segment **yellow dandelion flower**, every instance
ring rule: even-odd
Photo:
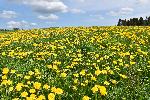
[[[103,74],[107,74],[107,70],[102,70],[101,73]]]
[[[100,73],[101,75],[101,71],[99,69],[95,71],[95,75],[96,73],[97,77]]]
[[[50,87],[50,86],[46,84],[42,87],[45,89],[49,89]]]
[[[46,99],[44,95],[39,95],[41,96],[38,96],[37,100],[45,100]]]
[[[31,98],[34,100],[36,99],[36,95],[35,94],[31,94],[30,97]]]
[[[48,93],[48,100],[55,100],[55,94],[54,93],[50,93],[49,95]]]
[[[26,92],[22,92],[21,95],[23,97],[27,97],[28,95],[28,93]]]
[[[68,75],[65,73],[61,73],[61,77],[65,77],[64,78]]]
[[[54,86],[53,88],[52,86],[51,91],[55,93],[56,92],[56,88]]]
[[[80,73],[80,75],[84,76],[85,74],[85,70],[82,70]]]
[[[77,84],[78,83],[78,79],[74,79],[74,83]]]
[[[3,68],[2,72],[3,74],[7,74],[9,71],[9,69],[7,68]]]
[[[93,76],[92,75],[91,80],[96,81],[96,77]]]
[[[37,91],[34,89],[30,89],[29,92],[31,93],[35,93]]]
[[[85,96],[81,99],[84,100],[89,100],[90,98],[91,97]]]
[[[33,85],[35,89],[40,89],[41,85],[41,83],[37,82],[36,81]]]
[[[17,85],[16,88],[17,91],[19,91],[23,88],[22,87],[21,85]]]
[[[31,76],[35,73],[31,71],[27,72],[30,74],[28,75],[32,75]]]
[[[55,92],[57,94],[62,94],[63,92],[64,91],[60,88],[57,88]]]
[[[4,75],[2,77],[3,80],[7,79],[7,77],[8,76]]]
[[[105,86],[98,86],[99,90],[100,90],[100,94],[103,96],[107,95],[107,92]]]
[[[91,89],[93,93],[96,93],[98,91],[98,87],[96,86],[95,86]]]

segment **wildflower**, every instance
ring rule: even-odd
[[[130,61],[131,66],[132,65],[136,64],[136,62]]]
[[[46,84],[42,87],[45,89],[49,89],[50,87],[50,86]]]
[[[122,74],[118,74],[123,78],[127,78],[127,76]]]
[[[39,95],[41,96],[38,96],[37,100],[45,100],[46,99],[44,95]]]
[[[36,99],[36,95],[35,94],[31,94],[30,97],[31,98],[34,100]]]
[[[81,99],[84,100],[89,100],[90,98],[91,97],[85,96]]]
[[[3,80],[7,79],[7,77],[8,76],[4,75],[2,77]]]
[[[26,80],[30,79],[30,76],[27,75],[23,78],[26,79],[28,79]]]
[[[75,79],[74,82],[76,85],[78,83],[78,79]]]
[[[99,89],[102,96],[108,95],[107,94],[105,86],[98,86]]]
[[[19,98],[13,98],[15,99],[11,99],[14,100],[19,100]]]
[[[91,89],[93,93],[96,93],[98,91],[98,87],[96,86],[95,86]]]
[[[113,61],[114,64],[117,64],[117,61]]]
[[[2,52],[2,56],[5,56],[7,54],[4,52]]]
[[[85,82],[87,85],[89,81],[87,80],[85,80]]]
[[[118,82],[115,80],[111,80],[112,83],[115,84]]]
[[[11,80],[7,80],[7,84],[10,85],[12,84],[12,81]]]
[[[27,81],[27,84],[31,84],[31,81]]]
[[[52,86],[51,91],[55,93],[56,92],[56,88],[54,86],[53,88]]]
[[[62,94],[63,92],[64,91],[60,88],[57,88],[55,92],[57,94]]]
[[[29,92],[31,93],[35,93],[37,91],[34,89],[30,89]]]
[[[54,67],[52,65],[48,65],[46,66],[50,69]]]
[[[14,88],[13,87],[9,87],[9,91],[13,91]]]
[[[77,73],[72,75],[75,77],[79,77],[79,74]]]
[[[22,74],[17,74],[17,78],[18,77],[22,76]]]
[[[23,88],[22,87],[21,85],[17,85],[16,88],[17,91],[19,91]]]
[[[107,70],[102,70],[101,73],[103,74],[107,74]]]
[[[105,85],[109,85],[110,83],[107,81],[104,82]]]
[[[9,73],[13,74],[17,71],[15,70],[11,70],[11,72]]]
[[[93,76],[92,75],[91,80],[96,81],[96,77]]]
[[[40,89],[41,85],[41,83],[36,82],[33,84],[35,89]]]
[[[3,80],[1,84],[7,85],[5,84],[7,84],[7,80]]]
[[[85,84],[83,83],[81,83],[81,86],[85,86]]]
[[[29,75],[32,76],[34,73],[35,72],[29,71]]]
[[[77,87],[75,86],[71,87],[74,89],[72,90],[77,90]]]
[[[22,92],[21,95],[23,97],[27,97],[28,93],[26,92]]]
[[[48,100],[55,100],[55,94],[54,93],[50,93],[49,95],[48,93]]]
[[[64,77],[65,78],[67,74],[65,73],[61,73],[61,77]]]
[[[82,70],[80,73],[80,75],[84,76],[85,74],[85,70]]]
[[[8,68],[3,68],[3,69],[2,73],[5,74],[6,74],[10,71],[9,70]]]
[[[99,69],[95,71],[95,74],[98,76],[101,72]]]

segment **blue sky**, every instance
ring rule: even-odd
[[[53,27],[56,26],[91,26],[95,25],[104,26],[116,25],[119,18],[126,19],[143,16],[143,17],[150,16],[150,8],[149,6],[150,0],[0,0],[0,28],[12,28],[16,27],[28,29],[29,28]]]

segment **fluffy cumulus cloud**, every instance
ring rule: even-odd
[[[49,13],[47,14],[51,13],[62,12],[67,12],[68,8],[62,1],[58,0],[8,0],[11,1],[15,1],[17,3],[22,3],[22,4],[31,6],[34,11],[45,14],[46,12],[46,14]]]
[[[47,16],[39,15],[41,16],[38,16],[39,19],[44,20],[58,20],[59,18],[57,15],[51,14]]]
[[[38,25],[35,23],[30,23],[26,21],[22,20],[23,21],[11,21],[7,22],[7,27],[10,28],[27,28],[32,27]]]
[[[112,16],[119,16],[132,14],[134,10],[133,8],[126,7],[124,8],[119,9],[121,10],[115,11],[110,11],[108,14]]]
[[[15,11],[11,11],[3,10],[4,11],[0,11],[0,18],[6,18],[7,19],[14,18],[18,15],[17,14]]]

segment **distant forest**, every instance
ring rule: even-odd
[[[144,19],[143,17],[137,18],[132,18],[128,20],[124,19],[125,20],[119,19],[117,26],[150,26],[150,16],[148,17],[147,17]]]

